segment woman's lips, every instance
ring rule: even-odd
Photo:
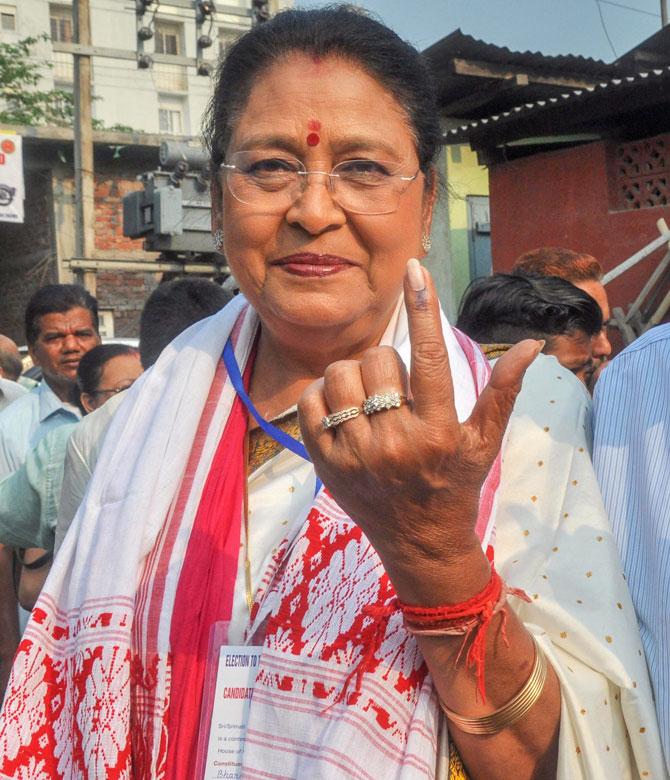
[[[307,253],[301,253],[284,257],[272,262],[272,264],[291,274],[306,277],[322,277],[329,276],[354,267],[353,263],[346,259],[338,256]]]

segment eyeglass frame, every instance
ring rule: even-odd
[[[380,163],[389,161],[376,160],[369,158],[360,158],[345,160],[334,165],[330,172],[324,171],[315,171],[307,170],[305,163],[293,155],[287,155],[284,159],[295,161],[302,169],[294,172],[299,176],[305,177],[305,184],[300,186],[300,194],[287,206],[287,210],[304,194],[309,180],[308,177],[313,174],[322,175],[328,177],[328,190],[334,202],[346,212],[368,216],[375,216],[395,213],[399,207],[399,202],[393,210],[380,212],[361,212],[343,206],[335,196],[333,179],[341,179],[341,175],[334,172],[339,166],[356,162],[375,162]],[[395,177],[408,183],[407,188],[399,193],[398,197],[405,193],[411,182],[416,180],[421,172],[420,165],[413,176],[404,176],[398,173],[388,174],[389,177]],[[236,171],[244,175],[238,166],[229,164],[224,161],[218,164],[218,169],[223,172]],[[231,194],[237,201],[246,205],[254,205],[242,200],[235,194],[229,182],[228,187]],[[253,150],[240,150],[232,154],[243,154]],[[402,168],[402,162],[397,166]]]
[[[88,395],[95,396],[104,394],[108,394],[115,395],[129,389],[134,383],[133,381],[131,384],[124,386],[112,389],[100,389],[92,391],[85,394]]]

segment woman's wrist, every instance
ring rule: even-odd
[[[426,555],[412,546],[399,546],[389,553],[378,550],[386,571],[392,582],[399,599],[406,604],[425,606],[436,606],[461,602],[468,599],[485,587],[491,576],[491,566],[482,549],[479,541],[474,534],[472,539],[451,548],[443,554]]]

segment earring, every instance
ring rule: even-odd
[[[427,253],[431,250],[432,246],[432,242],[430,237],[428,233],[424,233],[421,240],[423,250]]]
[[[223,233],[222,229],[217,229],[212,236],[215,249],[220,252],[223,246]]]

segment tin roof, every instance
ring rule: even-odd
[[[439,77],[439,70],[451,57],[463,57],[471,59],[517,65],[560,74],[565,73],[586,74],[603,77],[617,68],[600,60],[574,55],[546,55],[538,51],[519,52],[483,41],[463,32],[459,28],[425,49],[424,54],[430,61]]]
[[[481,118],[525,102],[532,102],[559,94],[567,89],[577,89],[589,87],[599,82],[630,71],[632,66],[628,64],[608,64],[602,61],[574,55],[547,56],[539,52],[517,52],[475,38],[457,29],[424,51],[438,82],[440,107],[445,117],[463,119]]]
[[[560,95],[520,104],[496,114],[469,122],[445,132],[443,137],[446,144],[469,142],[475,148],[502,146],[534,137],[538,146],[543,138],[557,137],[592,133],[596,137],[600,137],[615,129],[637,131],[643,126],[646,131],[663,132],[670,126],[670,119],[665,112],[648,110],[665,103],[670,99],[670,64],[629,75],[610,79],[584,89],[564,90]]]

